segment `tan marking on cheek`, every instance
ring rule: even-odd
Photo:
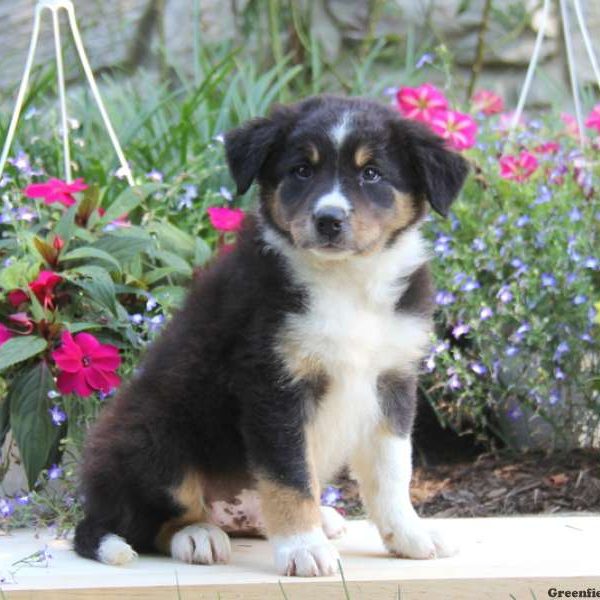
[[[268,210],[275,224],[284,231],[290,231],[290,222],[286,217],[283,208],[280,193],[281,183],[272,194],[266,199]]]
[[[412,196],[402,193],[395,189],[393,190],[394,198],[394,216],[387,221],[385,228],[386,231],[391,234],[407,226],[415,218],[416,213]]]
[[[314,144],[310,144],[308,147],[308,153],[309,161],[310,161],[312,165],[314,165],[318,164],[320,157],[319,152],[317,148]]]
[[[358,168],[361,168],[368,164],[372,157],[371,149],[367,146],[362,145],[358,147],[355,153],[354,158],[355,163]]]
[[[354,203],[355,209],[351,218],[351,226],[355,245],[359,253],[365,255],[371,254],[384,245],[385,241],[383,238],[381,224],[375,213],[367,207],[361,202]]]
[[[207,517],[208,511],[204,503],[202,479],[200,473],[193,471],[189,471],[184,478],[182,482],[178,487],[171,491],[172,496],[179,506],[184,510],[183,514],[178,517],[165,522],[161,527],[155,539],[155,545],[158,550],[166,554],[170,554],[170,546],[171,540],[174,534],[185,526],[195,523],[206,521]]]

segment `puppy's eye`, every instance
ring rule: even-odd
[[[372,166],[368,166],[363,169],[361,176],[362,180],[369,183],[373,183],[377,182],[381,179],[381,175],[380,171],[376,168]]]
[[[303,163],[294,167],[293,171],[292,171],[295,176],[300,179],[304,180],[308,179],[313,176],[314,171],[312,166],[307,163]]]

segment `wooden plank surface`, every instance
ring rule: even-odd
[[[448,598],[473,599],[548,598],[548,590],[582,590],[592,587],[600,593],[600,516],[563,516],[433,520],[429,522],[460,541],[461,552],[455,557],[430,561],[415,561],[392,558],[386,555],[374,526],[364,521],[350,522],[348,534],[336,543],[341,553],[348,590],[352,599],[381,600],[424,598],[435,600]],[[87,600],[109,600],[126,598],[150,600],[251,599],[342,599],[346,596],[339,576],[315,579],[279,577],[274,573],[270,549],[264,540],[233,539],[233,559],[230,565],[200,566],[182,564],[165,557],[142,557],[128,567],[112,567],[76,557],[68,542],[53,540],[50,532],[17,531],[0,539],[0,576],[8,580],[0,586],[2,599]],[[13,563],[46,546],[52,555],[47,567],[29,566],[19,569],[12,577]]]

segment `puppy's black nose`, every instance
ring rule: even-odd
[[[320,237],[333,241],[341,235],[346,219],[346,211],[342,208],[329,206],[331,207],[324,207],[316,211],[314,214],[315,227]]]

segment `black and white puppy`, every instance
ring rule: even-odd
[[[161,551],[186,562],[209,564],[230,559],[229,534],[266,534],[272,543],[278,573],[304,576],[327,575],[336,571],[338,554],[327,539],[343,532],[343,519],[331,509],[319,509],[320,487],[348,464],[359,483],[370,518],[376,523],[385,545],[393,555],[422,559],[450,555],[454,550],[440,535],[425,528],[410,503],[411,429],[415,412],[417,367],[429,342],[432,291],[427,248],[419,231],[428,205],[445,215],[468,173],[465,160],[445,147],[443,141],[420,124],[401,119],[395,111],[366,100],[317,96],[292,106],[276,108],[269,117],[256,119],[225,135],[228,164],[241,195],[257,180],[261,201],[255,215],[248,217],[236,247],[195,280],[183,307],[149,350],[138,374],[118,394],[89,435],[82,473],[86,515],[76,529],[75,548],[80,555],[112,564],[125,564],[139,552]]]

